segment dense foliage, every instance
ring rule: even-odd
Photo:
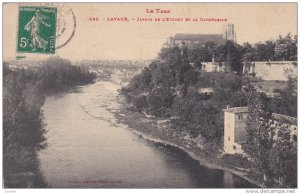
[[[160,60],[153,62],[138,75],[133,78],[128,86],[122,88],[121,92],[134,110],[143,113],[170,119],[172,124],[172,129],[194,137],[200,137],[207,142],[221,144],[223,136],[223,124],[224,120],[222,110],[228,106],[233,107],[248,106],[250,112],[247,124],[247,151],[251,159],[250,161],[242,155],[224,156],[224,161],[229,164],[247,168],[251,165],[257,172],[264,174],[272,181],[278,178],[281,185],[285,179],[284,185],[295,187],[296,183],[296,152],[295,139],[291,141],[292,137],[286,138],[288,131],[275,136],[274,127],[271,121],[272,113],[277,113],[297,117],[297,85],[296,78],[289,78],[286,88],[274,91],[275,96],[269,97],[264,93],[256,92],[251,83],[256,80],[245,76],[241,76],[242,62],[256,60],[264,61],[273,60],[296,60],[297,47],[296,42],[289,34],[285,37],[274,41],[268,41],[264,43],[259,43],[253,46],[247,43],[241,46],[229,41],[225,45],[217,46],[210,42],[206,43],[204,46],[178,47],[163,48],[159,54]],[[200,71],[202,62],[211,60],[212,56],[218,61],[225,62],[227,72],[208,72]]]
[[[276,98],[272,100],[266,98],[264,94],[256,92],[254,89],[249,92],[248,104],[249,110],[249,114],[247,122],[247,143],[246,150],[251,156],[253,167],[259,170],[261,176],[264,175],[267,179],[267,184],[274,185],[274,181],[277,181],[280,186],[297,187],[297,138],[296,134],[292,135],[294,128],[280,122],[275,121],[272,114],[273,110],[269,108],[271,107],[275,100],[275,107],[278,103],[282,104],[285,99],[285,94],[282,94],[282,98]],[[291,104],[289,106],[283,110],[290,110]],[[286,90],[290,89],[289,85]],[[275,110],[279,110],[280,106]]]
[[[26,76],[26,70],[20,70],[15,72],[4,68],[3,87],[3,163],[4,183],[5,187],[27,187],[27,180],[31,182],[33,178],[32,175],[38,173],[37,166],[38,164],[36,158],[36,151],[45,146],[45,139],[43,135],[45,132],[41,107],[44,102],[44,97],[40,92],[38,83]],[[39,182],[34,186],[41,187],[42,182]]]
[[[201,69],[202,63],[211,61],[213,57],[216,62],[225,62],[227,69],[240,73],[242,70],[242,62],[249,61],[276,61],[276,60],[280,61],[284,60],[289,61],[293,61],[297,60],[297,35],[293,39],[289,33],[285,37],[279,36],[277,40],[273,41],[267,41],[263,43],[257,43],[253,45],[246,43],[241,45],[228,41],[223,45],[217,45],[213,42],[208,42],[204,45],[194,45],[188,48],[188,57],[190,62],[200,69]],[[166,55],[163,51],[160,57],[162,58]]]
[[[36,158],[37,151],[45,147],[46,143],[44,135],[46,133],[45,128],[45,124],[43,121],[43,113],[41,108],[45,100],[44,94],[63,90],[75,85],[90,83],[95,79],[95,75],[88,72],[83,68],[72,66],[70,62],[66,60],[57,58],[51,58],[43,62],[40,67],[13,70],[9,68],[8,64],[3,64],[3,151],[4,187],[26,187],[30,186],[39,187],[45,187],[38,169],[38,162]]]
[[[215,140],[220,141],[223,133],[223,116],[222,109],[228,106],[243,106],[247,104],[246,95],[242,88],[242,76],[229,72],[225,73],[211,72],[200,72],[190,65],[187,54],[178,47],[171,48],[162,50],[163,61],[154,62],[148,67],[143,70],[142,73],[133,78],[127,87],[122,88],[122,92],[125,96],[128,102],[138,111],[161,117],[170,117],[174,128],[195,137],[200,135],[207,140]],[[203,92],[199,90],[202,88],[209,88],[214,92]]]
[[[42,63],[40,68],[27,69],[28,74],[39,83],[42,91],[47,92],[59,91],[73,86],[86,84],[91,83],[96,79],[96,73],[90,73],[85,67],[81,66],[75,66],[68,60],[60,58],[53,57],[48,59]]]
[[[291,76],[288,80],[287,87],[286,86],[283,90],[277,89],[274,91],[275,95],[274,98],[271,98],[269,104],[269,109],[273,110],[271,111],[273,112],[289,116],[296,117],[297,117],[297,78],[291,78]]]

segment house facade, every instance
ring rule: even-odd
[[[246,127],[246,123],[249,112],[247,107],[234,107],[232,108],[223,109],[224,115],[224,149],[225,153],[230,154],[243,154],[243,147],[246,143],[247,134]],[[273,138],[276,139],[280,136],[279,133],[282,132],[282,129],[289,133],[291,142],[297,139],[297,118],[292,117],[284,115],[273,113],[269,121],[269,125],[274,128],[274,133]]]
[[[246,124],[248,113],[248,107],[235,107],[231,108],[223,109],[224,115],[224,151],[229,154],[239,153],[242,152],[242,145],[245,144],[246,140]]]

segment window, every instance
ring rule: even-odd
[[[230,141],[230,136],[228,136],[228,141]]]
[[[242,114],[238,114],[238,120],[239,120],[243,119],[243,115]]]

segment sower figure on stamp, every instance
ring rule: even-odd
[[[40,10],[36,10],[35,14],[30,21],[26,24],[24,28],[26,31],[30,31],[31,29],[31,42],[30,46],[34,49],[31,50],[36,51],[37,48],[43,49],[45,51],[48,44],[48,41],[44,40],[40,35],[40,28],[41,24],[46,26],[47,27],[51,27],[51,25],[45,22],[45,21],[47,17],[41,14],[40,15]]]

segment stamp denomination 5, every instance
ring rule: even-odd
[[[19,16],[18,35],[17,50],[18,52],[39,53],[55,53],[56,24],[57,10],[55,7],[46,7],[24,6],[19,6]]]

